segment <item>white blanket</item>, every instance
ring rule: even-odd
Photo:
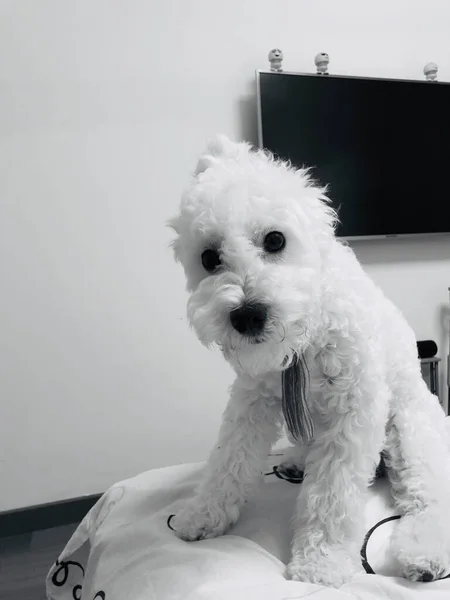
[[[287,581],[283,574],[289,556],[290,522],[299,486],[268,474],[257,494],[245,507],[238,522],[228,534],[220,538],[189,543],[179,540],[167,526],[167,517],[178,510],[191,494],[202,473],[203,463],[153,470],[112,486],[86,516],[49,573],[47,580],[47,592],[49,600],[293,600],[313,596],[315,600],[378,600],[385,599],[450,600],[450,579],[428,583],[413,583],[398,577],[398,568],[388,551],[390,533],[395,525],[395,521],[379,527],[372,536],[367,547],[368,560],[377,575],[361,574],[338,590],[307,583]],[[371,489],[366,512],[367,531],[384,517],[394,514],[386,481],[379,481]],[[272,458],[272,465],[281,460],[278,456]]]

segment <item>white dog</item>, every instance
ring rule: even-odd
[[[221,136],[209,143],[181,203],[180,214],[169,223],[178,234],[173,244],[175,255],[185,269],[189,293],[188,317],[202,343],[217,345],[237,373],[216,446],[209,458],[206,474],[193,499],[172,519],[173,528],[183,540],[196,540],[221,535],[238,519],[241,506],[264,470],[269,452],[285,422],[296,441],[296,461],[306,472],[300,489],[288,576],[292,579],[339,586],[361,570],[359,553],[364,534],[363,515],[367,488],[372,480],[382,451],[385,457],[396,505],[402,515],[392,541],[396,554],[408,579],[427,581],[441,577],[450,569],[450,451],[445,432],[443,411],[421,377],[415,335],[402,316],[364,272],[351,249],[334,236],[336,216],[322,190],[314,186],[305,170],[295,170],[264,151],[253,151],[247,143],[236,144]]]

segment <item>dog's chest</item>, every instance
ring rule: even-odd
[[[327,399],[323,392],[324,374],[317,361],[313,361],[310,365],[310,374],[309,393],[307,399],[307,403],[316,424],[328,413],[327,406]]]
[[[308,407],[315,420],[320,420],[320,416],[326,413],[326,401],[323,394],[323,386],[324,376],[319,364],[314,360],[308,360],[308,370],[305,376],[309,379],[305,382],[307,391],[305,399]],[[267,374],[259,383],[259,395],[266,398],[271,398],[281,402],[282,394],[282,376],[280,372]]]

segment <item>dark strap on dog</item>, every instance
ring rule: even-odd
[[[314,435],[314,426],[312,418],[307,402],[307,396],[309,388],[309,371],[305,360],[303,356],[294,355],[293,361],[282,373],[282,410],[286,425],[292,436],[297,440],[301,437],[304,443],[309,443],[312,439]]]

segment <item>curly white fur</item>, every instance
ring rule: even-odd
[[[304,463],[305,479],[300,487],[298,512],[295,517],[292,558],[287,570],[289,577],[338,587],[360,570],[359,552],[363,537],[363,511],[367,488],[372,479],[382,450],[385,454],[395,500],[404,517],[400,520],[393,543],[406,577],[414,580],[439,577],[450,569],[450,450],[444,430],[444,413],[422,380],[414,333],[398,310],[364,272],[351,249],[334,236],[335,215],[322,189],[315,187],[306,170],[296,170],[268,154],[219,136],[208,145],[182,201],[179,215],[170,222],[177,234],[173,245],[176,258],[184,265],[189,293],[188,316],[200,340],[206,345],[217,344],[237,373],[216,446],[210,457],[207,473],[191,502],[174,518],[173,525],[180,538],[193,540],[221,535],[238,519],[240,508],[263,470],[270,447],[278,439],[283,423],[281,412],[281,372],[296,353],[304,356],[311,375],[311,388],[307,401],[314,420],[315,435],[308,447],[298,448],[298,458]],[[262,303],[270,309],[262,340],[256,343],[233,328],[229,313],[246,301]],[[287,246],[276,256],[263,250],[264,236],[272,230],[283,232]],[[210,275],[202,266],[201,253],[208,248],[217,250],[222,264]]]

